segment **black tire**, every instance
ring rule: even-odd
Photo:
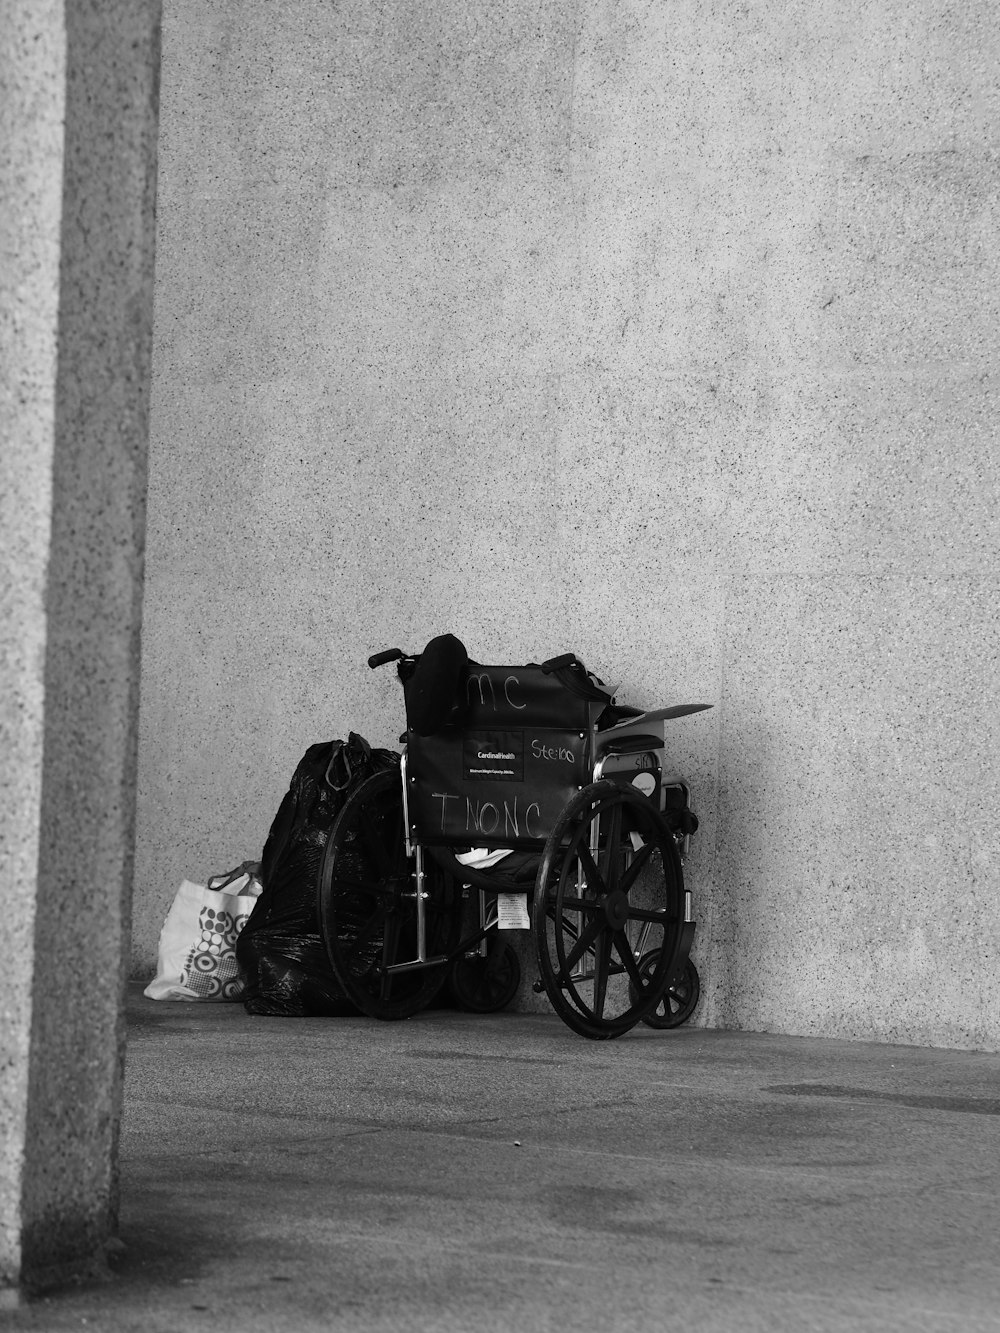
[[[494,931],[487,939],[488,950],[485,958],[477,952],[471,956],[461,956],[452,966],[449,979],[452,994],[458,1007],[469,1012],[484,1013],[498,1012],[510,1004],[517,992],[521,977],[521,969],[517,952]]]
[[[656,1007],[642,1018],[643,1023],[655,1029],[672,1029],[681,1026],[693,1015],[700,998],[700,978],[694,963],[688,958],[678,978],[667,987]],[[655,961],[651,954],[645,954],[640,964],[640,971],[655,969]]]
[[[684,895],[681,865],[671,830],[654,804],[632,787],[605,780],[581,790],[561,812],[546,843],[535,887],[532,921],[541,981],[551,1005],[568,1026],[583,1036],[599,1040],[621,1036],[658,1005],[677,953],[682,932]],[[640,959],[656,951],[654,966],[642,973]]]
[[[350,1000],[363,1012],[380,1019],[401,1020],[427,1007],[447,978],[447,962],[395,973],[388,970],[395,964],[412,960],[417,953],[417,916],[414,861],[406,855],[404,815],[399,773],[384,771],[366,780],[345,802],[332,827],[322,858],[318,884],[318,912],[321,931],[334,974]],[[425,867],[425,956],[448,956],[456,945],[460,922],[453,883],[429,863]]]

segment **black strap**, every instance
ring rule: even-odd
[[[584,665],[573,653],[553,657],[540,665],[544,674],[554,674],[563,686],[579,697],[589,701],[607,703],[612,697],[611,692],[603,686],[597,678],[587,671]]]

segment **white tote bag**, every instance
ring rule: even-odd
[[[167,914],[160,936],[156,975],[143,992],[153,1000],[228,1001],[241,999],[244,986],[235,951],[236,940],[247,920],[262,889],[258,878],[259,864],[247,862],[225,875],[212,877],[205,886],[184,879]]]

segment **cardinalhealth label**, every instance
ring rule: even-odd
[[[524,782],[524,733],[520,731],[488,731],[465,736],[463,743],[463,775],[466,780]]]

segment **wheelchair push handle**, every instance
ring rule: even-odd
[[[394,648],[376,653],[372,655],[368,658],[368,666],[373,670],[388,663],[401,660],[406,656],[399,648]]]

